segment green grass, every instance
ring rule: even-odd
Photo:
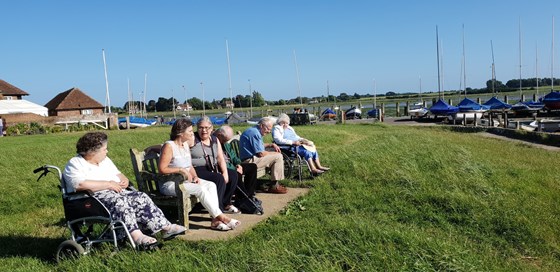
[[[162,249],[153,253],[139,252],[126,248],[116,254],[106,250],[99,250],[79,260],[56,264],[51,259],[59,243],[69,236],[64,227],[60,196],[56,188],[57,180],[51,177],[38,182],[31,170],[46,163],[62,167],[75,151],[75,142],[83,133],[1,138],[0,166],[3,171],[0,183],[0,264],[6,271],[81,270],[152,270],[169,271],[188,270],[211,271],[369,271],[427,271],[440,270],[463,271],[528,271],[535,270],[556,271],[560,266],[560,218],[559,153],[534,148],[527,145],[487,138],[473,133],[463,134],[436,127],[412,127],[364,124],[360,125],[325,125],[297,127],[298,134],[313,139],[318,146],[323,164],[333,167],[329,173],[304,184],[312,188],[309,194],[291,204],[280,214],[261,223],[251,230],[229,241],[213,241],[191,242],[177,239],[166,243]],[[164,141],[168,136],[169,127],[156,127],[147,129],[128,131],[109,131],[109,155],[126,176],[133,178],[128,151],[132,147],[141,148]]]

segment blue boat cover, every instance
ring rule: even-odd
[[[367,112],[367,113],[369,117],[376,118],[380,116],[380,110],[378,109],[372,109]]]
[[[321,115],[332,114],[337,114],[330,108],[328,108],[324,110]]]
[[[552,103],[560,101],[560,92],[556,91],[554,91],[547,94],[542,98],[542,102],[546,104],[550,102]]]
[[[482,104],[488,106],[489,106],[491,110],[505,109],[509,109],[513,106],[500,100],[496,97],[492,97],[492,98]]]
[[[155,119],[150,119],[139,117],[133,116],[129,116],[129,121],[130,123],[141,124],[153,125],[156,121]],[[117,119],[120,122],[126,122],[126,117],[122,117]]]
[[[460,112],[478,111],[481,110],[489,110],[490,108],[489,106],[483,105],[480,104],[470,99],[465,97],[457,106],[458,107]]]
[[[440,99],[429,108],[430,112],[435,115],[448,115],[459,112],[459,108],[448,104],[444,101]]]

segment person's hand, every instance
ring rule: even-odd
[[[281,151],[279,147],[279,146],[274,143],[273,142],[272,146],[276,152],[280,152]]]
[[[129,186],[129,182],[128,179],[124,179],[126,180],[120,180],[122,181],[118,182],[119,186],[123,189],[127,188]]]
[[[198,177],[192,177],[192,181],[190,182],[198,184],[200,181]]]
[[[237,172],[242,175],[243,173],[243,169],[241,165],[237,165],[236,168]]]
[[[123,188],[121,188],[120,183],[121,182],[109,181],[108,182],[108,188],[106,189],[119,193],[121,192]]]
[[[295,146],[301,146],[302,145],[302,141],[294,141],[293,144]]]
[[[225,183],[227,184],[229,181],[229,177],[227,171],[223,173],[222,174],[224,178]]]

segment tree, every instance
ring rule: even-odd
[[[188,99],[188,103],[190,104],[192,108],[198,110],[202,110],[202,100],[198,99],[200,98],[192,97],[194,98]]]
[[[264,99],[261,94],[257,91],[253,91],[253,107],[257,107],[264,106],[266,103]]]

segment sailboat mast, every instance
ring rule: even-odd
[[[376,81],[374,77],[373,81],[374,89],[374,109],[378,108],[377,107],[376,102]]]
[[[203,112],[203,116],[205,116],[205,102],[204,87],[203,82],[200,82],[202,91],[202,100]]]
[[[519,85],[520,97],[520,101],[522,101],[522,44],[521,31],[521,27],[520,18],[519,21]]]
[[[108,82],[107,69],[106,62],[105,53],[104,49],[102,49],[102,53],[104,66],[104,71],[106,87],[106,91],[105,108],[105,112],[107,113],[111,113],[110,99],[109,92],[109,86]]]
[[[538,99],[539,91],[539,82],[538,65],[538,46],[536,42],[536,56],[535,63],[536,81],[536,96]]]
[[[174,95],[174,91],[173,89],[171,90],[172,94],[172,99],[173,113],[175,120],[176,118],[176,111],[175,100]]]
[[[301,92],[300,84],[299,71],[297,61],[296,55],[296,51],[294,50],[293,49],[294,61],[296,70],[296,74],[298,87],[298,91],[299,101],[301,105],[303,105],[302,101]]]
[[[143,111],[142,109],[143,114],[145,114],[147,118],[146,100],[147,84],[147,73],[145,73],[145,83],[143,95]]]
[[[231,109],[233,112],[234,105],[233,107],[232,91],[231,74],[230,65],[229,48],[228,44],[228,40],[226,38],[226,52],[227,56],[228,74],[229,87],[230,101]]]
[[[465,96],[465,98],[467,94],[466,87],[466,67],[465,48],[465,42],[464,27],[464,23],[462,26],[462,45],[463,53],[462,60],[463,68],[462,66],[463,76],[463,85]]]
[[[436,40],[437,58],[437,63],[438,81],[438,98],[441,99],[441,84],[440,71],[440,67],[439,50],[439,42],[438,31],[438,27],[436,24]]]
[[[554,91],[554,15],[552,18],[552,39],[551,54],[552,58],[551,63],[551,91]]]
[[[492,62],[491,70],[492,76],[491,82],[492,84],[492,92],[495,96],[496,95],[495,90],[495,81],[496,77],[495,72],[495,64],[493,48],[493,43],[491,39],[491,44]]]

